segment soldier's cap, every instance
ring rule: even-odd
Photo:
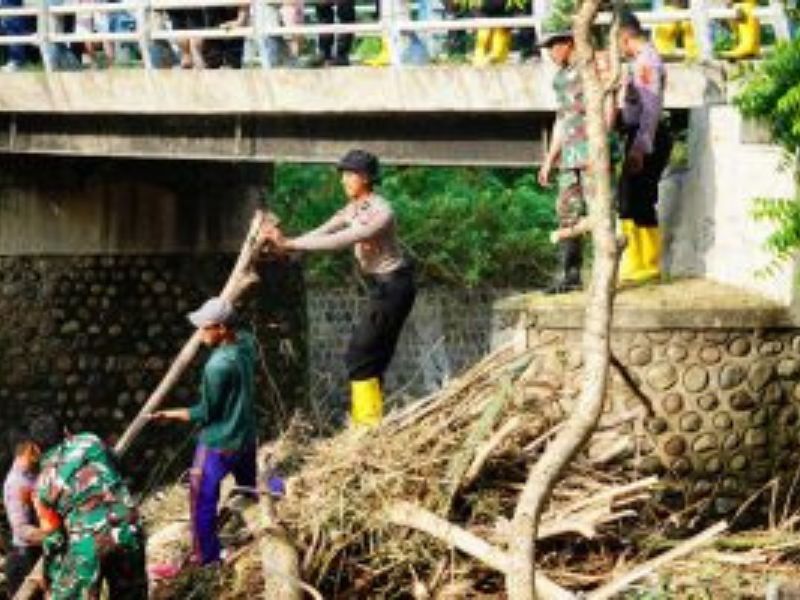
[[[202,328],[217,325],[229,325],[233,323],[235,316],[235,310],[229,301],[220,297],[212,297],[196,310],[187,315],[188,320],[197,328]]]
[[[359,149],[353,149],[346,153],[338,162],[337,167],[339,171],[348,171],[358,173],[366,177],[372,183],[378,182],[380,178],[380,167],[378,158],[373,154],[367,151]]]

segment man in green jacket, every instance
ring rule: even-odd
[[[199,402],[190,407],[155,411],[150,418],[156,420],[173,420],[196,423],[202,426],[191,471],[191,516],[195,557],[201,565],[221,560],[221,548],[217,530],[217,506],[219,499],[221,481],[231,473],[240,487],[256,488],[256,426],[254,410],[254,374],[256,355],[254,335],[236,328],[234,309],[226,299],[216,297],[210,299],[194,312],[188,315],[190,322],[202,332],[202,343],[213,349],[203,369]]]

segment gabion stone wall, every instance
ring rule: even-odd
[[[652,407],[654,416],[640,420],[628,433],[637,441],[633,459],[644,474],[660,474],[669,485],[661,500],[671,509],[682,510],[693,507],[692,513],[726,517],[737,511],[749,497],[774,477],[781,478],[780,494],[786,494],[800,463],[800,330],[785,328],[768,329],[738,328],[615,330],[612,335],[612,352]],[[528,346],[540,348],[541,369],[564,376],[566,396],[575,398],[579,392],[581,361],[581,330],[532,327],[528,333]],[[643,402],[619,374],[614,368],[607,400],[607,410],[617,412],[643,406]],[[758,501],[750,509],[766,514],[769,503]]]
[[[113,444],[142,405],[192,331],[184,315],[222,288],[235,257],[220,255],[168,255],[48,257],[0,257],[0,434],[5,441],[10,430],[24,423],[33,413],[50,410],[61,414],[73,430],[92,430]],[[261,344],[263,363],[259,376],[259,404],[266,437],[277,419],[284,418],[290,406],[305,399],[304,346],[303,284],[300,273],[288,265],[269,265],[262,274],[263,285],[247,301],[243,319],[254,329]],[[177,456],[192,449],[193,436],[187,426],[149,426],[125,459],[128,472],[141,483],[155,476],[173,460],[179,468],[183,463]],[[172,394],[168,405],[179,406],[195,401],[202,355]],[[8,445],[3,442],[0,464],[4,474],[9,462]]]
[[[459,290],[422,288],[419,292],[412,312],[400,337],[398,349],[386,375],[385,383],[389,394],[412,395],[423,394],[439,388],[444,381],[475,362],[489,350],[492,324],[492,302],[508,293],[501,290]],[[308,366],[313,400],[321,403],[321,410],[336,413],[346,410],[349,395],[344,358],[345,350],[353,327],[366,301],[364,296],[353,290],[324,290],[308,289],[307,294],[307,312],[309,347]]]

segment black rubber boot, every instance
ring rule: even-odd
[[[560,275],[549,287],[545,289],[545,294],[559,294],[566,293],[582,289],[581,275],[582,261],[582,245],[581,238],[571,238],[561,241],[559,250],[560,256]]]

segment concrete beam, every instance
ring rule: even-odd
[[[177,161],[140,161],[21,156],[0,156],[0,256],[36,255],[150,254],[235,252],[241,246],[241,237],[256,207],[263,205],[272,183],[272,170],[270,165],[247,165],[219,162],[202,165]]]
[[[388,164],[524,166],[536,163],[543,154],[542,141],[551,124],[552,114],[516,112],[495,114],[477,113],[418,113],[410,115],[396,113],[336,115],[164,115],[0,114],[0,154],[51,154],[55,155],[270,162],[334,162],[352,146],[364,147],[377,153]]]
[[[480,69],[469,66],[438,66],[387,68],[350,67],[309,70],[298,69],[192,70],[118,70],[73,72],[0,74],[0,113],[89,113],[118,114],[205,115],[230,113],[253,114],[339,115],[395,113],[509,113],[553,110],[555,105],[551,84],[554,67],[548,60],[534,63]],[[725,98],[721,74],[714,68],[669,64],[666,104],[669,108],[689,108]]]

